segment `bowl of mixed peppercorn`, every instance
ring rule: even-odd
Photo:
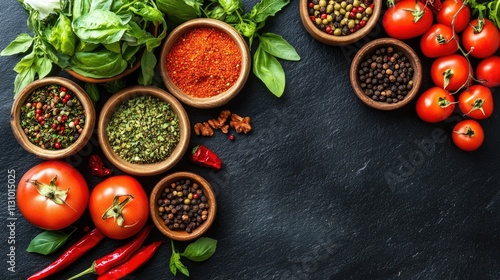
[[[150,215],[157,229],[170,239],[181,241],[193,240],[205,234],[212,224],[215,218],[217,207],[215,194],[211,186],[203,177],[191,172],[176,172],[165,177],[156,184],[151,193],[150,198]]]
[[[31,83],[22,90],[14,101],[11,112],[11,127],[15,137],[21,146],[29,152],[43,159],[61,159],[75,154],[86,145],[92,135],[95,121],[95,109],[92,101],[86,92],[76,83],[63,77],[47,77]]]
[[[111,96],[104,105],[99,116],[97,133],[99,142],[105,156],[111,163],[124,172],[132,175],[143,176],[155,175],[163,172],[173,167],[183,156],[188,146],[190,138],[190,124],[188,116],[182,105],[174,96],[162,89],[151,86],[133,86],[124,89]]]
[[[167,89],[182,102],[192,107],[199,108],[214,108],[224,105],[236,96],[241,90],[245,84],[250,72],[251,59],[248,45],[238,31],[228,24],[219,20],[204,18],[199,18],[185,22],[174,29],[168,36],[162,48],[160,59],[160,70],[163,81]]]
[[[380,38],[365,45],[357,52],[351,64],[350,75],[350,82],[357,97],[363,102],[371,107],[382,110],[394,110],[402,107],[409,103],[417,94],[420,88],[422,80],[422,68],[420,60],[418,56],[412,48],[402,41],[392,38]]]
[[[380,16],[382,8],[382,0],[300,0],[299,6],[300,18],[305,28],[310,35],[317,40],[325,44],[336,46],[340,46],[353,43],[365,37],[376,25]]]

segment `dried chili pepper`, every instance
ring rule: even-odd
[[[159,246],[165,242],[163,241],[156,241],[142,248],[127,261],[124,263],[109,270],[104,274],[100,275],[97,279],[100,280],[104,280],[119,279],[130,274],[140,267],[145,263],[149,261],[155,253]]]
[[[27,279],[29,280],[42,279],[47,277],[60,271],[75,261],[85,253],[96,246],[105,237],[98,229],[94,229],[89,232],[76,243],[63,253],[58,259],[53,262],[46,268],[34,274]]]
[[[120,264],[126,261],[130,258],[132,254],[136,252],[140,247],[149,234],[153,226],[145,226],[130,242],[123,246],[115,250],[111,253],[96,260],[92,263],[91,267],[80,273],[68,279],[75,279],[87,274],[93,273],[98,275],[102,275],[107,271]]]
[[[100,156],[96,154],[95,154],[90,157],[89,162],[89,166],[91,173],[91,175],[98,176],[104,176],[109,175],[111,174],[113,170],[105,167]]]
[[[190,158],[193,162],[198,164],[202,166],[213,168],[213,169],[218,170],[221,168],[222,162],[220,158],[212,151],[205,146],[201,144],[199,144],[193,148]]]

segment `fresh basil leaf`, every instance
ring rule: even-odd
[[[94,43],[111,44],[120,40],[127,29],[127,25],[124,25],[121,18],[113,12],[101,10],[95,10],[79,17],[73,21],[73,29],[76,35],[82,40],[86,42]]]
[[[169,265],[171,273],[175,276],[176,276],[177,272],[176,259],[177,261],[180,257],[179,254],[173,251],[170,260]]]
[[[141,73],[138,79],[138,83],[142,85],[149,85],[152,83],[154,76],[154,72],[157,61],[156,57],[153,52],[148,51],[144,51],[141,58]]]
[[[189,272],[187,268],[182,262],[181,262],[180,257],[174,259],[175,263],[175,265],[180,272],[186,276],[190,277],[189,276]]]
[[[64,15],[60,14],[54,26],[51,30],[49,34],[47,39],[50,44],[60,53],[70,56],[74,54],[76,46],[77,39],[75,34],[72,29],[72,23],[70,19]]]
[[[208,18],[216,19],[218,20],[225,21],[226,15],[226,13],[224,9],[220,6],[217,6],[212,9],[208,10],[209,9],[205,9],[205,14],[207,17]]]
[[[100,94],[96,84],[94,83],[85,83],[85,90],[94,103],[98,101],[100,97]]]
[[[91,6],[90,7],[90,11],[99,10],[101,10],[110,11],[114,0],[92,0]]]
[[[243,3],[239,0],[218,0],[218,2],[223,9],[224,9],[227,14],[230,14],[237,10],[242,4]]]
[[[122,46],[122,56],[124,60],[126,60],[129,65],[132,65],[135,61],[136,60],[135,56],[137,52],[141,49],[141,46],[138,45],[132,46],[125,42]]]
[[[143,3],[138,2],[133,6],[129,8],[132,12],[142,17],[144,19],[143,20],[155,22],[162,22],[164,19],[163,15],[160,10],[157,9],[147,5]]]
[[[259,36],[260,45],[263,49],[263,50],[272,55],[279,58],[292,61],[299,61],[300,57],[293,46],[291,45],[284,39],[279,35],[272,33],[265,33]]]
[[[119,53],[115,53],[105,49],[93,52],[76,52],[73,58],[72,56],[70,69],[78,73],[87,77],[96,78],[103,78],[112,77],[117,75],[121,73],[127,68],[128,64]]]
[[[34,40],[29,34],[25,33],[21,33],[0,53],[1,56],[6,56],[26,52],[32,45]]]
[[[14,98],[16,98],[22,89],[26,87],[29,84],[34,81],[36,73],[36,71],[34,67],[28,67],[30,68],[26,68],[19,72],[15,79],[14,84]]]
[[[203,0],[156,0],[156,3],[159,10],[167,15],[167,18],[174,22],[174,23],[179,24],[184,22],[201,16],[201,8],[203,4]]]
[[[283,94],[285,86],[285,74],[283,69],[281,65],[277,59],[273,56],[262,49],[260,43],[253,57],[253,72],[267,87],[275,96],[279,97]]]
[[[44,255],[50,254],[54,252],[63,245],[64,245],[68,238],[75,230],[75,229],[69,234],[67,234],[62,231],[44,231],[36,236],[30,243],[26,251],[33,253],[38,253]]]
[[[21,60],[15,65],[13,70],[18,73],[20,73],[25,70],[32,67],[35,63],[35,54],[34,52],[30,52],[30,53],[21,58]]]
[[[248,38],[250,38],[254,37],[256,29],[256,23],[252,21],[244,21],[239,23],[238,22],[235,27],[238,32],[244,36]]]
[[[37,57],[35,62],[36,66],[36,71],[38,75],[38,78],[43,78],[49,74],[51,72],[52,68],[52,61],[45,56],[40,56],[42,57]]]
[[[262,0],[253,6],[250,12],[250,18],[257,23],[265,21],[269,16],[273,16],[278,12],[284,7],[289,4],[290,0]]]
[[[77,1],[72,1],[73,5],[73,20],[74,20],[85,14],[87,14],[90,10],[92,0],[79,0]]]
[[[114,42],[116,43],[108,44],[104,44],[104,47],[108,50],[116,53],[120,53],[121,51],[121,49],[120,42]]]
[[[194,261],[200,262],[209,259],[215,252],[217,245],[217,240],[211,238],[205,237],[201,237],[194,242],[188,245],[183,253],[179,254],[182,256]]]

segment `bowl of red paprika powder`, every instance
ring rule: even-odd
[[[245,40],[233,27],[219,20],[202,18],[198,18],[185,22],[174,29],[168,36],[163,46],[160,59],[160,67],[163,80],[168,90],[183,103],[196,108],[214,108],[225,104],[237,95],[245,84],[249,74],[251,61],[249,48]]]

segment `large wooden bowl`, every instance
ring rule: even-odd
[[[214,221],[217,209],[217,204],[215,194],[209,183],[202,177],[194,173],[188,172],[176,172],[165,177],[155,185],[150,195],[150,214],[153,221],[158,230],[170,239],[181,241],[193,240],[201,237],[210,228]],[[158,213],[158,206],[157,201],[162,198],[161,194],[168,185],[182,179],[189,179],[193,182],[197,182],[207,199],[210,206],[208,210],[208,217],[206,221],[189,233],[183,230],[170,230]]]
[[[105,156],[112,164],[124,172],[132,175],[143,176],[155,175],[166,171],[174,166],[183,156],[188,146],[190,138],[190,124],[188,116],[182,105],[177,99],[167,92],[159,88],[151,86],[135,86],[124,89],[113,95],[104,105],[99,116],[97,133],[99,142]],[[156,163],[144,164],[131,163],[123,159],[117,154],[114,151],[110,145],[106,129],[110,119],[117,107],[127,100],[140,95],[150,95],[158,98],[169,104],[173,112],[178,116],[180,131],[180,140],[173,152],[167,159]]]
[[[31,83],[22,90],[14,101],[12,106],[11,113],[10,122],[12,130],[16,139],[25,150],[37,156],[42,159],[60,159],[68,157],[78,152],[87,144],[93,133],[96,115],[93,102],[83,88],[71,80],[61,77],[47,77]],[[23,129],[20,122],[21,112],[21,108],[32,92],[38,88],[55,84],[65,87],[78,97],[84,109],[85,115],[85,125],[83,131],[75,142],[71,145],[69,147],[57,150],[52,150],[44,149],[30,142]]]

